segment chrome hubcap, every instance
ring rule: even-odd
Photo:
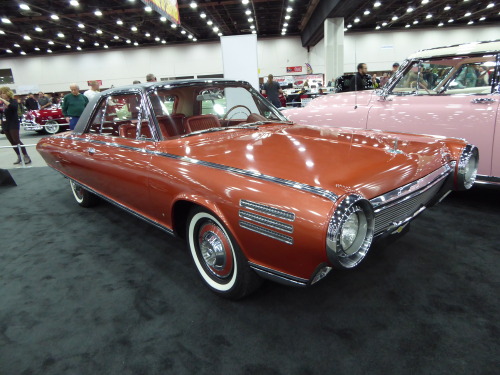
[[[200,245],[200,249],[204,260],[208,267],[219,271],[223,269],[226,262],[226,255],[224,246],[220,238],[214,233],[210,231],[204,234]]]

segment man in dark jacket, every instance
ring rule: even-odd
[[[28,98],[26,99],[25,104],[26,110],[37,110],[39,109],[39,105],[37,101],[34,97],[34,94],[30,93]]]
[[[375,76],[370,76],[367,72],[367,66],[364,62],[357,65],[357,72],[353,79],[351,80],[350,85],[350,91],[361,90],[366,90],[375,88],[379,87]]]

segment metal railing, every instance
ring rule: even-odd
[[[25,168],[26,166],[23,155],[22,150],[23,147],[34,147],[37,145],[35,144],[22,144],[24,145],[17,144],[19,145],[1,146],[0,145],[0,149],[7,148],[11,148],[13,149],[17,147],[19,152],[19,156],[21,160],[22,167]]]

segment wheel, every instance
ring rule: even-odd
[[[75,198],[75,199],[80,206],[85,207],[90,207],[95,206],[98,202],[98,197],[92,193],[88,191],[80,185],[76,183],[72,180],[70,180],[70,183],[71,189]]]
[[[238,108],[243,108],[247,110],[249,114],[245,114],[245,117],[249,116],[252,113],[250,109],[244,105],[234,105],[236,106],[231,107],[222,118],[220,122],[224,122],[227,118],[227,124],[225,125],[229,124],[229,120],[232,118],[228,118],[230,112]],[[243,113],[242,111],[241,113]]]
[[[199,274],[210,290],[223,297],[233,299],[239,299],[249,294],[258,288],[262,281],[258,275],[252,271],[233,237],[216,216],[201,208],[196,208],[190,214],[187,227],[187,239],[193,260]]]
[[[50,134],[56,134],[58,131],[59,133],[60,125],[54,120],[51,120],[47,121],[44,127],[45,133]]]

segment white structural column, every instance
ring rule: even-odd
[[[254,33],[249,35],[227,36],[220,37],[221,44],[224,78],[228,79],[243,80],[247,81],[257,90],[259,89],[258,70],[257,45],[257,37]]]
[[[324,23],[324,37],[325,59],[325,83],[343,74],[344,66],[344,18],[327,18]]]

